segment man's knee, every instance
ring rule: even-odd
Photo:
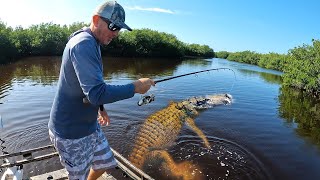
[[[94,180],[98,179],[101,175],[107,171],[108,170],[104,169],[95,170],[91,168],[90,171],[88,178],[88,180]]]

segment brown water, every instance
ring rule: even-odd
[[[166,107],[170,101],[178,101],[191,97],[219,93],[231,93],[235,100],[231,106],[221,106],[201,111],[199,116],[195,120],[197,127],[203,131],[212,145],[211,149],[206,149],[203,145],[202,140],[188,127],[184,126],[174,144],[170,144],[162,149],[170,153],[175,163],[188,162],[199,168],[190,174],[195,173],[194,180],[203,177],[207,179],[320,179],[320,154],[319,150],[320,134],[320,102],[300,92],[280,87],[281,79],[280,72],[263,69],[258,67],[219,59],[177,61],[171,60],[104,58],[105,78],[106,82],[112,84],[121,84],[130,82],[140,77],[151,77],[155,79],[161,79],[169,76],[218,67],[225,67],[233,69],[236,75],[231,71],[218,71],[180,78],[160,83],[150,91],[156,96],[156,101],[148,105],[140,107],[136,105],[140,95],[127,100],[105,105],[109,112],[112,121],[110,126],[103,129],[112,147],[126,157],[130,154],[137,133],[141,125],[148,116]],[[60,57],[32,57],[20,61],[14,64],[0,66],[0,113],[2,120],[0,127],[0,138],[5,140],[6,151],[13,152],[50,144],[47,126],[50,110],[55,93],[60,66]],[[46,161],[24,165],[26,177],[62,168],[57,157]],[[146,172],[157,179],[175,179],[169,172],[162,167],[161,161],[151,161],[144,166]]]

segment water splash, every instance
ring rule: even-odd
[[[170,154],[174,157],[177,162],[190,161],[194,166],[201,167],[196,171],[199,171],[198,174],[203,174],[208,179],[250,179],[267,180],[272,179],[270,172],[266,172],[264,165],[253,154],[243,147],[233,142],[227,140],[214,137],[207,137],[211,145],[212,145],[210,149],[203,147],[201,140],[196,137],[185,136],[181,136],[178,140],[177,146],[169,149]]]

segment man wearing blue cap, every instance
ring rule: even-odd
[[[54,145],[60,156],[60,160],[68,172],[69,179],[76,179],[80,180],[89,179],[91,180],[99,178],[107,169],[117,166],[116,162],[107,140],[100,128],[99,123],[108,125],[110,121],[107,114],[102,105],[133,97],[135,93],[145,94],[151,87],[155,85],[153,80],[148,78],[143,78],[125,85],[109,85],[104,82],[103,77],[103,70],[100,46],[102,44],[107,45],[117,36],[121,28],[131,31],[132,29],[125,24],[125,12],[122,6],[115,1],[108,1],[98,7],[95,11],[89,28],[84,28],[75,32],[71,35],[63,53],[57,92],[52,107],[48,126],[50,138]],[[98,113],[100,118],[97,119]]]

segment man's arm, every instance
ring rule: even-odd
[[[98,105],[114,102],[120,100],[129,98],[134,96],[135,91],[135,84],[131,83],[124,85],[110,85],[105,83],[103,79],[102,63],[100,59],[99,54],[95,51],[96,49],[95,43],[90,40],[86,40],[81,42],[76,45],[70,50],[70,54],[74,69],[83,92],[91,104]]]

